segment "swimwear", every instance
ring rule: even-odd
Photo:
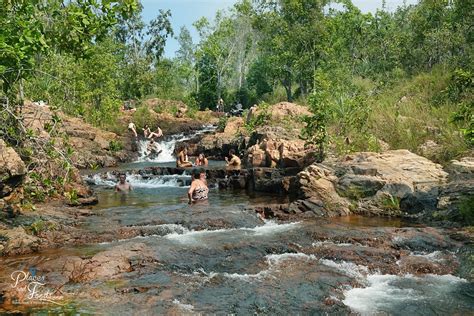
[[[194,190],[192,196],[193,200],[198,200],[198,201],[202,200],[206,200],[208,199],[208,195],[209,189],[205,186],[201,186],[203,187],[199,187]]]

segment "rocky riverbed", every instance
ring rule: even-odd
[[[169,137],[161,143],[167,152],[157,161],[139,157],[136,162],[116,167],[77,173],[76,198],[67,201],[72,207],[59,200],[37,205],[33,210],[20,209],[26,166],[12,149],[0,143],[3,158],[1,200],[8,209],[2,215],[0,230],[0,311],[40,314],[51,312],[97,314],[212,314],[289,313],[430,314],[434,311],[445,314],[468,313],[474,309],[473,230],[465,225],[472,201],[474,161],[469,157],[455,161],[444,167],[405,150],[394,150],[381,153],[358,153],[328,159],[322,163],[314,162],[308,148],[295,138],[291,125],[284,128],[263,127],[246,137],[242,132],[244,121],[240,118],[232,118],[223,131],[216,133],[208,129],[196,134]],[[174,168],[172,152],[183,141],[190,145],[191,153],[203,152],[221,158],[231,147],[240,150],[245,166],[239,173],[227,173],[222,162],[212,160],[206,171],[211,189],[209,203],[188,206],[185,196],[191,180],[189,170]],[[118,173],[126,173],[135,190],[127,195],[112,192]],[[298,115],[305,111],[286,102],[275,106],[272,116]]]

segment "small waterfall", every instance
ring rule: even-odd
[[[139,158],[138,158],[137,162],[149,161],[159,163],[172,162],[176,159],[174,154],[176,143],[188,140],[193,138],[204,133],[214,131],[217,127],[210,125],[206,125],[201,129],[191,134],[187,135],[183,134],[184,133],[172,135],[158,141],[158,142],[161,147],[162,151],[156,158],[148,158],[147,153],[148,140],[140,140],[137,145],[138,145]]]
[[[138,174],[127,174],[127,181],[135,188],[149,188],[172,187],[184,187],[188,186],[191,181],[191,177],[188,175],[170,175],[156,176],[144,177]],[[108,174],[102,175],[96,174],[85,178],[86,182],[92,185],[104,186],[109,187],[113,187],[117,184],[118,180],[116,176],[110,173],[106,173]]]

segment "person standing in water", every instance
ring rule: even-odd
[[[202,152],[196,159],[195,164],[195,166],[202,166],[207,167],[208,165],[208,160]]]
[[[126,180],[126,175],[124,174],[120,174],[119,177],[119,182],[116,184],[115,189],[116,192],[121,192],[126,193],[132,190],[132,188],[131,184],[127,181]]]
[[[192,163],[188,160],[187,152],[187,148],[186,146],[182,146],[179,151],[177,156],[176,165],[179,168],[183,168],[192,167]]]
[[[188,191],[188,194],[189,204],[196,202],[208,200],[208,194],[209,190],[207,186],[206,175],[206,173],[204,169],[199,169],[201,170],[194,170],[193,174],[193,178],[194,178]]]
[[[240,170],[241,168],[241,159],[237,156],[235,151],[234,149],[230,149],[229,152],[229,157],[225,157],[226,165],[226,169],[229,170]]]

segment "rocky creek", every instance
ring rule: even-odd
[[[372,217],[358,215],[350,211],[350,206],[329,183],[334,174],[345,180],[342,185],[357,185],[358,190],[350,192],[374,197],[390,179],[390,173],[382,179],[369,178],[378,171],[351,172],[323,171],[321,166],[306,170],[306,174],[288,175],[273,179],[271,174],[261,187],[281,186],[284,178],[293,177],[304,184],[298,188],[304,193],[294,196],[274,190],[255,190],[255,179],[270,172],[266,169],[242,171],[243,181],[224,182],[223,162],[211,161],[208,172],[211,189],[209,202],[189,206],[185,195],[190,181],[189,171],[175,169],[170,157],[159,162],[142,159],[135,163],[86,173],[83,178],[94,188],[99,204],[75,213],[69,239],[51,235],[51,239],[57,238],[54,248],[39,248],[35,254],[14,255],[0,258],[0,311],[10,313],[28,313],[40,315],[58,313],[123,315],[180,314],[343,314],[358,313],[364,315],[374,314],[413,315],[471,313],[474,309],[473,243],[468,234],[449,228],[437,228],[397,217]],[[118,171],[126,173],[135,190],[126,195],[114,193],[113,189]],[[338,201],[347,214],[336,214],[325,208],[332,196],[333,201]],[[309,202],[317,206],[306,212],[295,212],[294,208]],[[410,188],[395,186],[395,192],[408,192]],[[362,204],[374,207],[373,200],[363,200]],[[439,180],[434,168],[429,175]],[[180,141],[183,137],[173,137],[171,142]],[[309,192],[323,192],[318,197]],[[279,207],[283,210],[279,213],[274,210]]]
[[[79,225],[84,234],[114,236],[112,240],[78,246],[70,246],[29,255],[1,259],[2,284],[13,285],[11,275],[16,271],[35,271],[37,276],[44,276],[44,288],[59,289],[66,300],[46,305],[9,290],[3,299],[3,311],[28,311],[39,314],[49,311],[77,312],[95,314],[211,313],[228,314],[303,312],[312,313],[348,313],[352,311],[367,314],[382,312],[393,314],[430,314],[433,310],[446,314],[472,311],[474,304],[472,297],[474,287],[466,270],[467,258],[472,255],[472,247],[444,230],[412,225],[399,220],[353,216],[334,219],[316,219],[287,222],[261,219],[251,207],[256,204],[273,203],[280,198],[276,196],[248,196],[242,193],[212,189],[209,204],[188,206],[184,200],[186,185],[162,176],[161,181],[135,182],[136,190],[128,195],[117,195],[105,184],[98,189],[100,202]],[[33,305],[13,303],[30,301]],[[9,300],[10,295],[21,301]]]

